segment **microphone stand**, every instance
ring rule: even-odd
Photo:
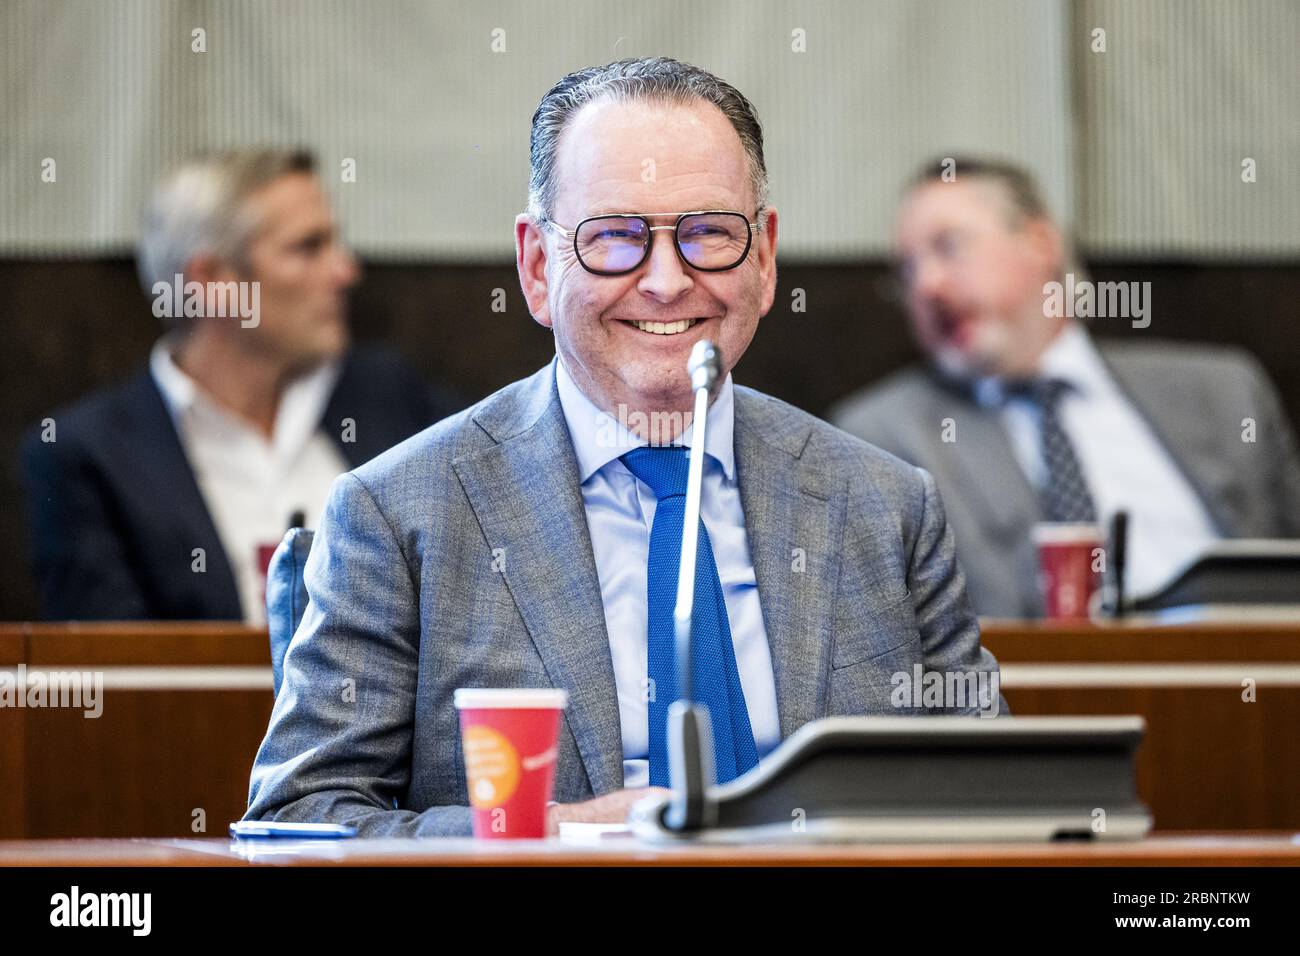
[[[695,395],[684,523],[674,617],[675,650],[679,676],[680,697],[668,707],[667,739],[671,796],[662,820],[673,831],[699,830],[712,823],[717,811],[706,793],[716,780],[710,715],[707,706],[693,701],[691,630],[697,560],[701,493],[709,396],[720,374],[721,356],[711,341],[701,340],[693,347],[687,369]]]
[[[1112,584],[1112,604],[1110,610],[1114,619],[1122,618],[1127,614],[1126,575],[1128,526],[1128,511],[1120,510],[1113,515],[1110,532]]]

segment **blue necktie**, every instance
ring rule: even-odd
[[[657,496],[657,505],[649,542],[648,575],[648,674],[653,692],[648,703],[650,785],[668,787],[667,708],[680,695],[675,651],[674,616],[689,464],[688,449],[675,447],[642,447],[622,455],[620,461]],[[708,707],[714,742],[717,783],[726,783],[757,765],[756,747],[739,675],[722,588],[707,530],[700,520],[694,606],[692,623],[693,697]]]

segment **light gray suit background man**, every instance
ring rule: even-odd
[[[656,444],[690,439],[682,417],[692,406],[685,365],[693,343],[707,337],[719,345],[730,395],[739,511],[708,529],[712,539],[739,541],[733,581],[720,546],[719,564],[740,657],[741,630],[766,639],[744,686],[752,710],[774,699],[780,738],[815,718],[835,714],[900,713],[890,702],[896,673],[996,671],[996,661],[982,649],[938,493],[930,476],[777,400],[730,383],[729,375],[773,302],[778,214],[767,203],[761,132],[749,102],[729,85],[694,67],[655,57],[570,74],[547,94],[533,119],[530,209],[515,224],[519,273],[531,314],[554,333],[558,356],[551,366],[416,436],[337,481],[306,569],[310,605],[285,657],[284,684],[253,771],[247,819],[352,822],[365,836],[468,834],[470,817],[454,688],[561,686],[571,698],[561,727],[550,828],[565,820],[621,820],[647,789],[628,785],[637,753],[619,713],[644,688],[615,663],[638,645],[644,662],[646,634],[607,626],[624,611],[645,613],[645,594],[631,596],[597,572],[602,550],[608,567],[645,571],[645,545],[608,560],[608,518],[614,514],[643,539],[649,526],[635,496],[597,505],[589,481],[619,477],[624,488],[637,488],[616,458],[584,482],[571,436],[598,423],[568,420],[557,382],[557,365],[591,405]],[[594,255],[575,235],[580,221],[614,213],[638,213],[669,228],[644,232],[645,247],[615,275],[593,273]],[[700,210],[738,213],[752,231],[733,267],[697,268],[706,230],[681,238],[679,216]],[[748,570],[761,606],[761,621],[738,618]],[[669,425],[669,434],[646,435],[637,414]],[[623,221],[599,240],[624,242],[634,225]],[[647,156],[655,160],[655,176],[643,176]],[[765,679],[769,694],[750,694]]]
[[[1063,442],[1068,442],[1101,526],[1121,507],[1130,513],[1130,594],[1156,592],[1216,539],[1227,537],[1292,537],[1300,535],[1300,462],[1293,433],[1270,382],[1254,359],[1238,350],[1164,341],[1093,342],[1077,317],[1051,313],[1048,282],[1062,282],[1063,291],[1084,282],[1030,175],[1013,165],[957,158],[951,182],[938,162],[920,172],[904,199],[897,221],[896,251],[913,331],[931,361],[928,367],[907,369],[839,404],[829,416],[837,425],[933,473],[947,505],[973,607],[980,615],[1033,618],[1042,614],[1032,528],[1046,518]],[[1124,290],[1130,313],[1095,318],[1097,323],[1133,323],[1145,329],[1158,309],[1140,289]],[[1061,426],[1049,456],[1042,398],[1033,399],[1032,385],[1049,380],[1064,383],[1053,413]]]

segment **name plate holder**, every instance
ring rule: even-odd
[[[1108,717],[833,717],[810,722],[781,744],[753,770],[729,783],[705,788],[702,826],[676,829],[670,825],[669,798],[654,797],[637,803],[629,817],[634,835],[650,842],[707,844],[913,842],[978,842],[1141,839],[1151,828],[1153,818],[1136,793],[1135,756],[1146,729],[1141,716]]]

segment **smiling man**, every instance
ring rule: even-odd
[[[732,383],[731,374],[773,301],[778,218],[768,202],[761,130],[751,104],[735,89],[703,70],[668,59],[627,60],[568,75],[545,95],[532,121],[530,210],[516,221],[517,266],[531,314],[554,333],[557,357],[549,366],[399,446],[336,484],[305,573],[311,603],[285,658],[284,685],[253,772],[248,819],[349,822],[366,835],[466,834],[471,827],[454,692],[457,687],[561,687],[570,695],[559,738],[551,828],[564,820],[623,820],[630,804],[667,780],[664,727],[674,683],[670,628],[692,397],[685,366],[693,344],[707,337],[719,346],[725,371],[710,408],[694,630],[697,683],[711,712],[719,780],[743,774],[804,723],[831,714],[896,713],[890,694],[915,666],[943,673],[995,673],[997,664],[981,647],[941,505],[930,476],[783,403]]]

